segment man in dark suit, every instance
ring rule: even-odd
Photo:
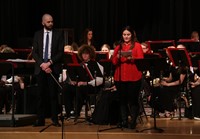
[[[58,105],[58,85],[54,79],[53,78],[54,76],[57,80],[59,76],[59,73],[61,73],[62,67],[62,60],[64,52],[64,48],[63,33],[60,31],[53,29],[53,18],[52,16],[48,14],[44,14],[42,18],[42,24],[44,28],[41,30],[36,32],[34,36],[33,43],[33,51],[32,55],[34,60],[36,61],[35,68],[35,73],[38,85],[38,93],[37,112],[38,118],[34,124],[34,126],[44,126],[45,124],[45,101],[46,95],[44,94],[48,93],[50,97],[50,101],[49,99],[51,110],[51,119],[53,123],[51,123],[55,126],[60,126],[58,119],[59,108]]]

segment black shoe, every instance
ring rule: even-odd
[[[33,123],[33,127],[41,126],[45,126],[45,120],[37,120]]]
[[[92,123],[93,123],[93,121],[91,117],[87,117],[86,120],[87,122]]]
[[[74,122],[77,122],[79,117],[80,117],[79,113],[78,115],[75,114]]]
[[[158,112],[155,114],[155,118],[160,118],[160,116]],[[154,114],[153,113],[149,116],[152,118],[154,118]]]
[[[136,123],[130,123],[129,127],[127,128],[131,129],[135,129],[137,125]]]
[[[118,123],[117,126],[119,128],[128,128],[128,123],[126,122],[120,122],[122,123]]]
[[[60,127],[61,125],[58,121],[54,121],[53,120],[52,125],[56,127]]]

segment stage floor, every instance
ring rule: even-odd
[[[180,119],[176,118],[172,119],[168,118],[156,118],[156,127],[164,130],[162,133],[156,133],[154,127],[155,124],[154,119],[148,116],[148,122],[143,116],[143,122],[138,123],[137,128],[133,130],[127,129],[115,128],[115,125],[98,125],[90,124],[81,119],[75,124],[73,119],[64,120],[63,133],[62,132],[62,127],[58,127],[50,126],[48,127],[51,123],[49,119],[46,120],[46,125],[41,127],[32,127],[32,125],[23,126],[15,127],[0,127],[0,139],[17,139],[15,138],[24,139],[60,139],[64,138],[65,139],[134,139],[173,139],[195,139],[200,138],[200,121],[183,118]],[[150,129],[152,130],[147,130],[143,132],[139,132],[144,129]]]

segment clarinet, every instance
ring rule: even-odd
[[[186,78],[187,76],[186,85],[186,90],[187,104],[186,105],[188,108],[192,106],[192,102],[191,91],[190,82],[190,78],[192,73],[188,71],[190,70],[188,68],[187,70],[187,74]]]

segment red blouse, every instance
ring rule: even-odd
[[[136,81],[142,78],[142,73],[139,71],[138,71],[137,67],[134,62],[134,59],[137,58],[144,58],[143,51],[141,46],[140,43],[136,42],[135,43],[134,48],[132,50],[132,55],[133,59],[128,59],[125,57],[120,57],[122,58],[118,59],[117,55],[120,48],[120,45],[116,46],[113,56],[112,61],[115,66],[115,70],[114,79],[116,81]],[[131,43],[127,44],[123,43],[125,44],[122,44],[122,51],[129,51],[131,46]],[[120,75],[120,71],[121,69],[121,73]]]

